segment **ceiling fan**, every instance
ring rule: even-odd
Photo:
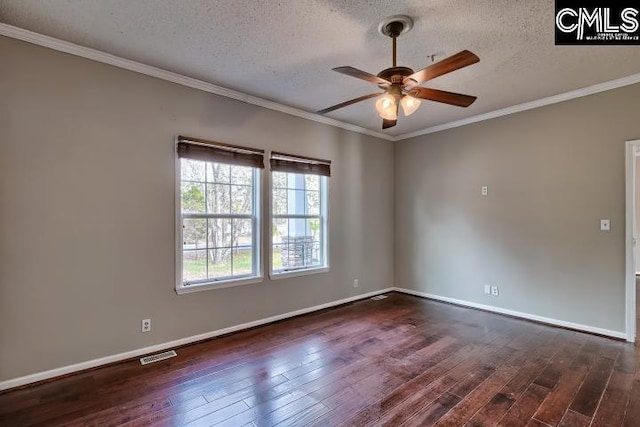
[[[337,72],[376,84],[383,92],[372,93],[317,111],[318,114],[323,114],[369,99],[385,95],[376,102],[376,109],[383,120],[382,128],[386,129],[395,126],[397,122],[399,105],[404,113],[407,117],[418,109],[422,99],[463,107],[469,107],[477,98],[472,96],[422,87],[418,85],[440,76],[479,62],[479,58],[472,52],[465,50],[415,72],[410,67],[398,67],[396,63],[396,41],[399,36],[412,28],[413,22],[410,17],[403,15],[397,15],[388,18],[380,24],[379,31],[383,34],[392,38],[392,67],[381,71],[376,76],[348,65],[332,69]]]

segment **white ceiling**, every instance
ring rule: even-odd
[[[389,15],[406,14],[415,19],[414,29],[399,38],[398,64],[418,69],[430,64],[429,56],[436,54],[436,62],[465,48],[481,57],[480,63],[428,82],[425,86],[478,96],[478,100],[467,109],[426,101],[413,116],[400,118],[397,126],[383,132],[392,136],[404,134],[619,78],[640,73],[640,49],[636,46],[554,46],[554,0],[408,0],[404,1],[304,0],[0,0],[0,22],[8,24],[181,74],[303,110],[314,111],[376,90],[375,85],[330,71],[333,67],[350,65],[375,74],[391,65],[391,41],[377,32],[378,23]],[[373,105],[374,99],[327,114],[335,119],[380,132],[381,124]]]

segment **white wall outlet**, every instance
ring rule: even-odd
[[[603,231],[610,231],[610,220],[608,219],[601,219],[600,222],[600,230]]]
[[[481,188],[481,192],[482,196],[487,196],[488,194],[488,186],[482,186]]]
[[[491,294],[491,289],[490,285],[484,285],[484,293],[487,294]]]
[[[491,286],[491,295],[496,296],[500,295],[499,294],[499,290],[497,286]]]
[[[151,330],[151,319],[143,319],[142,321],[141,330],[143,333],[152,331]]]
[[[353,287],[355,288],[359,287],[359,281],[358,279],[354,279],[353,283]]]

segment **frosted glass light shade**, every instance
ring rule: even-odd
[[[412,114],[417,110],[421,103],[421,101],[411,96],[407,95],[402,98],[401,103],[402,108],[405,115],[406,116],[408,116]]]
[[[379,114],[383,119],[392,120],[397,120],[397,106],[395,98],[391,94],[387,94],[381,98],[377,101],[375,105],[377,110]]]

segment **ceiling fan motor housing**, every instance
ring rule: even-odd
[[[414,72],[411,68],[407,67],[392,67],[381,71],[377,76],[381,78],[389,81],[393,84],[398,84],[402,85],[405,78],[413,74]],[[380,88],[384,88],[381,84]]]

